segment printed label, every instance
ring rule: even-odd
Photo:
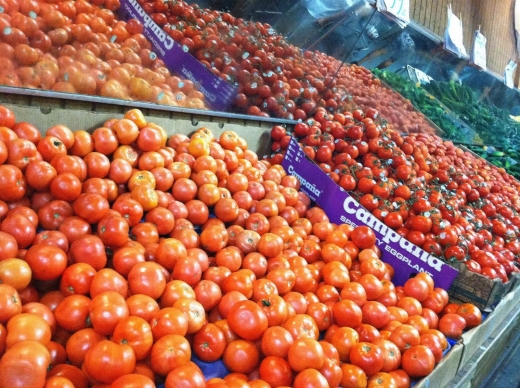
[[[362,206],[323,172],[320,167],[308,159],[303,151],[299,146],[295,138],[292,138],[287,149],[282,165],[288,174],[295,176],[300,181],[302,190],[325,211],[331,222],[338,224],[343,223],[355,226],[367,225],[375,231],[378,246],[382,253],[382,260],[392,265],[395,270],[393,281],[396,285],[403,285],[414,273],[425,272],[432,276],[436,285],[447,290],[455,279],[458,273],[456,269],[410,242],[388,227]]]
[[[142,23],[144,27],[144,34],[151,43],[154,51],[161,60],[163,60],[167,68],[183,76],[193,82],[197,90],[204,94],[206,102],[212,109],[220,111],[225,111],[232,103],[237,93],[237,87],[228,83],[208,70],[194,57],[190,54],[184,51],[181,45],[175,41],[159,26],[150,17],[142,8],[139,4],[137,0],[121,0],[120,17],[123,20],[136,19]]]

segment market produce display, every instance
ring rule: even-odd
[[[411,381],[429,375],[448,347],[447,338],[458,338],[462,332],[480,324],[483,316],[473,304],[450,304],[446,290],[435,287],[430,276],[422,272],[399,287],[391,282],[393,269],[380,261],[374,233],[370,228],[330,224],[325,213],[298,190],[300,182],[275,163],[259,158],[235,132],[223,131],[218,137],[206,128],[198,128],[190,137],[178,134],[167,137],[165,129],[149,121],[135,108],[91,131],[75,131],[59,123],[45,130],[16,116],[4,106],[0,109],[0,387],[154,387],[159,384],[168,387],[268,387],[272,386],[319,387],[409,386]],[[513,193],[500,186],[496,171],[487,172],[493,183],[485,198],[500,198],[497,213],[510,209],[504,202],[514,203]],[[223,376],[206,379],[192,357],[205,362],[221,361],[227,369]],[[466,234],[476,239],[467,248],[490,246],[483,231],[473,233],[468,223]],[[497,230],[486,263],[500,257],[501,234]],[[427,153],[426,135],[412,137],[417,148]],[[454,240],[456,222],[438,244]],[[414,218],[428,204],[423,200],[414,202]],[[361,137],[372,127],[365,119]],[[460,184],[469,186],[476,176]],[[320,110],[327,122],[336,123]],[[404,197],[407,185],[400,185]]]
[[[520,204],[518,191],[520,183],[503,169],[490,165],[483,159],[470,152],[457,148],[451,141],[444,141],[438,136],[426,134],[412,134],[405,136],[380,124],[377,118],[378,112],[372,109],[365,112],[359,110],[349,113],[330,115],[324,110],[318,111],[313,122],[296,124],[292,135],[297,137],[305,153],[344,189],[356,195],[360,204],[370,211],[380,220],[416,245],[448,262],[453,261],[463,262],[468,268],[490,278],[499,278],[505,283],[511,273],[520,271],[515,264],[518,259],[520,245],[518,238],[520,220],[518,213]],[[270,159],[274,163],[280,163],[291,135],[279,126],[272,128],[273,150],[277,153]]]
[[[363,109],[374,108],[379,110],[383,117],[405,133],[414,132],[435,133],[435,129],[414,108],[405,98],[391,90],[381,86],[379,80],[367,69],[361,66],[344,64],[332,57],[317,51],[303,51],[289,43],[268,24],[248,21],[228,14],[199,8],[195,5],[189,5],[180,0],[176,0],[166,5],[162,2],[148,1],[143,4],[143,8],[159,26],[214,73],[239,86],[234,105],[236,111],[256,115],[262,115],[292,119],[304,119],[313,114],[316,106],[323,106],[330,112],[340,112],[353,107],[352,102]]]
[[[143,34],[143,26],[134,20],[127,23],[118,19],[119,0],[112,0],[93,2],[82,0],[77,1],[3,0],[0,5],[2,9],[0,20],[0,48],[2,55],[0,62],[0,85],[102,96],[103,97],[142,101],[198,109],[205,109],[204,95],[195,89],[192,82],[171,73],[151,51],[151,44]]]
[[[386,119],[402,132],[436,132],[420,113],[416,112],[410,102],[393,91],[381,86],[379,80],[368,70],[361,66],[343,64],[334,58],[317,51],[302,52],[299,48],[291,45],[268,24],[257,23],[234,17],[228,13],[205,9],[185,3],[181,0],[169,1],[140,1],[144,11],[175,41],[196,58],[212,72],[238,88],[238,93],[231,108],[235,112],[299,120],[308,118],[318,106],[323,106],[331,112],[341,112],[357,105],[364,109],[377,108]],[[143,26],[134,19],[125,22],[118,19],[117,11],[120,6],[119,0],[106,0],[91,2],[84,0],[74,1],[2,0],[0,47],[4,54],[0,64],[0,85],[6,85],[151,102],[205,110],[204,96],[191,81],[170,72],[161,60],[155,58],[150,44],[143,35]]]

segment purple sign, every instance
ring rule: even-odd
[[[378,247],[382,250],[382,260],[390,264],[395,270],[393,281],[395,285],[403,285],[410,276],[419,272],[425,272],[431,275],[436,285],[447,290],[456,278],[459,271],[405,239],[378,219],[361,205],[322,171],[320,167],[308,159],[303,151],[299,146],[296,139],[292,138],[287,149],[282,165],[289,175],[296,176],[301,184],[301,189],[326,212],[331,222],[338,224],[344,223],[354,226],[366,225],[372,228],[376,234]]]
[[[144,34],[152,44],[154,53],[163,61],[168,69],[174,71],[185,78],[193,82],[197,89],[204,94],[206,101],[211,108],[220,111],[225,111],[233,101],[237,93],[237,88],[211,72],[194,57],[186,51],[184,51],[182,46],[171,38],[161,27],[156,24],[146,12],[142,9],[137,0],[121,0],[120,17],[125,20],[135,19],[141,22],[144,27]]]

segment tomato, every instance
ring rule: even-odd
[[[383,352],[383,358],[384,362],[381,371],[384,372],[390,372],[394,370],[398,369],[401,363],[401,352],[395,343],[389,340],[383,339],[379,339],[373,343],[378,346]]]
[[[436,363],[440,362],[443,356],[443,350],[440,337],[432,332],[421,334],[421,339],[420,344],[427,346],[431,350],[434,357]]]
[[[448,313],[444,315],[439,319],[438,330],[442,332],[446,337],[450,338],[455,339],[459,338],[462,334],[467,324],[463,316],[459,315],[455,313]]]
[[[90,328],[86,328],[77,331],[72,334],[69,338],[66,344],[66,349],[68,360],[71,364],[79,367],[83,364],[85,357],[87,351],[95,344],[103,340],[107,340],[106,336],[97,333],[94,329]]]
[[[289,348],[287,359],[292,369],[298,372],[308,368],[320,369],[324,362],[324,356],[323,349],[317,340],[306,337],[296,338]]]
[[[192,287],[185,282],[180,280],[170,280],[166,285],[165,289],[159,301],[162,308],[172,306],[178,300],[182,298],[188,298],[195,299],[195,293]]]
[[[400,351],[403,352],[412,346],[420,344],[420,334],[418,330],[412,326],[407,324],[403,324],[396,327],[392,332],[389,338],[390,341],[397,345]]]
[[[44,190],[50,187],[52,181],[57,174],[55,168],[49,163],[45,161],[34,161],[29,164],[26,169],[25,174],[28,185],[37,190]]]
[[[248,270],[236,270],[236,272],[231,272],[228,277],[222,280],[221,287],[223,293],[226,294],[232,291],[237,291],[243,294],[247,298],[251,298],[253,294],[253,283],[251,279],[250,274]],[[228,266],[224,265],[224,267],[229,268]],[[230,271],[232,270],[230,267]]]
[[[350,358],[350,352],[352,348],[355,344],[359,343],[359,334],[353,329],[349,327],[337,327],[331,334],[328,330],[326,335],[330,336],[329,340],[332,345],[337,349],[338,353],[339,359],[344,362],[348,362]]]
[[[45,388],[56,388],[60,387],[67,388],[74,388],[75,386],[70,379],[67,378],[62,376],[53,376],[46,379]]]
[[[358,366],[364,370],[367,376],[371,376],[379,372],[383,367],[384,363],[382,350],[377,346],[373,344],[365,342],[361,342],[354,345],[351,350],[349,356],[350,362],[354,365]]]
[[[207,362],[212,362],[221,358],[227,345],[224,333],[215,323],[207,323],[194,335],[193,342],[193,351],[200,360]]]
[[[9,128],[13,128],[16,122],[16,118],[14,112],[8,108],[4,106],[0,106],[0,125]]]
[[[229,343],[226,348],[223,355],[223,361],[226,367],[232,372],[249,373],[256,368],[260,360],[260,356],[259,351],[253,342],[241,339],[237,339]]]
[[[435,360],[434,356],[432,352],[427,346],[421,345],[416,345],[411,347],[404,352],[402,356],[402,362],[401,364],[403,369],[410,377],[415,378],[421,377],[425,376],[429,374],[433,371],[435,364]]]
[[[259,370],[260,378],[268,383],[272,386],[278,386],[282,385],[289,386],[292,384],[293,379],[291,367],[288,362],[284,359],[280,357],[274,356],[266,356],[260,364]]]
[[[83,235],[91,234],[92,228],[90,224],[86,221],[79,217],[75,216],[67,217],[60,222],[58,226],[58,230],[65,235],[69,244],[69,248],[72,243],[79,237]]]
[[[286,329],[280,326],[270,326],[264,333],[261,340],[261,347],[262,353],[266,356],[276,356],[284,358],[286,357],[290,346],[294,341],[294,340],[290,332]]]
[[[69,248],[69,243],[66,235],[59,231],[55,230],[49,231],[44,231],[37,233],[33,242],[34,245],[41,244],[51,245],[57,247],[61,249],[65,252],[68,252]]]
[[[99,237],[94,235],[84,234],[75,239],[70,246],[70,252],[71,258],[74,263],[86,263],[93,267],[97,272],[106,266],[107,258],[104,243]]]
[[[75,366],[68,364],[59,364],[55,366],[48,372],[47,376],[48,378],[57,377],[63,377],[72,382],[76,388],[88,388],[88,378],[82,370]]]
[[[44,345],[39,342],[27,340],[14,345],[7,350],[0,360],[0,384],[5,387],[42,387],[45,385],[46,373],[51,361],[50,353]]]
[[[197,332],[206,322],[206,315],[203,306],[199,302],[194,299],[188,298],[181,298],[173,304],[173,307],[179,309],[185,313],[188,321],[188,326],[187,333],[191,334]]]
[[[94,193],[82,193],[73,201],[72,206],[74,211],[76,215],[84,219],[90,224],[94,224],[98,222],[107,214],[110,207],[107,199],[100,194]]]
[[[51,330],[50,326],[46,320],[40,316],[32,313],[21,313],[12,317],[7,323],[6,327],[7,331],[6,344],[7,348],[11,347],[15,344],[25,341],[36,341],[46,345],[50,342],[51,336]]]
[[[418,277],[414,277],[407,280],[404,285],[404,291],[406,295],[414,298],[421,302],[426,299],[430,290],[429,287],[428,282]]]
[[[121,320],[129,316],[128,307],[123,296],[115,291],[105,291],[93,297],[89,307],[89,319],[94,329],[99,333],[105,335],[112,335],[116,327]]]
[[[129,226],[125,219],[121,216],[117,214],[108,214],[99,220],[97,227],[97,234],[101,239],[102,242],[107,246],[116,248],[121,246],[128,241]]]
[[[25,260],[31,268],[32,272],[34,278],[40,280],[53,280],[58,278],[64,271],[67,265],[67,255],[62,249],[57,247],[43,244],[38,244],[29,248],[25,256]]]
[[[131,374],[123,375],[111,383],[110,388],[153,388],[156,386],[153,380],[149,377],[143,375],[141,374],[133,373]]]
[[[351,300],[347,299],[343,299],[336,303],[333,307],[333,317],[336,323],[341,326],[345,326],[354,328],[360,325],[362,321],[363,314],[361,309],[357,303]]]
[[[0,284],[6,284],[11,286],[18,291],[20,291],[27,287],[31,281],[32,271],[28,263],[24,260],[16,258],[8,258],[0,261]]]
[[[90,292],[90,296],[93,298],[99,294],[106,291],[114,291],[118,293],[122,296],[126,298],[128,293],[128,283],[126,279],[121,275],[114,270],[110,268],[103,268],[96,273],[93,278],[91,283]]]
[[[201,247],[210,252],[217,252],[226,246],[229,237],[226,229],[221,226],[214,225],[208,227],[203,230],[200,236]]]
[[[3,260],[16,257],[18,252],[18,244],[15,238],[11,235],[5,232],[0,231],[0,260]]]
[[[347,388],[361,388],[367,386],[367,376],[363,369],[355,365],[347,363],[344,363],[340,365],[342,373],[341,386]]]
[[[384,291],[382,282],[375,275],[368,273],[361,275],[357,281],[364,289],[366,294],[367,300],[374,300],[378,298],[382,295]]]
[[[409,316],[414,315],[421,315],[422,311],[422,306],[418,300],[412,297],[406,296],[402,296],[398,301],[397,306],[404,309],[407,313]]]
[[[137,361],[141,360],[147,357],[153,345],[153,337],[150,324],[141,317],[129,316],[120,320],[114,329],[112,336],[112,341],[123,344],[127,344],[131,346],[134,352]]]
[[[27,183],[20,168],[10,164],[2,164],[0,167],[0,200],[4,201],[9,202],[15,201],[21,199],[25,195]]]
[[[13,214],[10,211],[0,225],[0,229],[4,232],[11,234],[16,239],[19,248],[26,248],[33,243],[36,233],[36,227],[32,221],[29,218],[22,214]]]
[[[162,294],[166,286],[166,278],[164,273],[164,269],[160,264],[153,262],[142,262],[134,264],[129,272],[127,278],[130,291],[134,294],[141,294],[149,296],[157,300]]]
[[[153,315],[150,324],[152,330],[152,334],[155,341],[164,336],[170,334],[186,335],[188,328],[188,319],[184,312],[177,308],[173,307],[168,307],[156,311]]]
[[[155,373],[162,375],[167,375],[170,371],[176,367],[184,365],[189,362],[191,355],[191,349],[189,343],[186,338],[177,334],[169,334],[162,337],[153,344],[150,355],[150,364]]]
[[[378,373],[372,376],[368,379],[367,387],[382,387],[380,386],[389,387],[393,387],[397,388],[397,383],[395,379],[391,374],[384,372],[378,372]]]
[[[101,383],[110,384],[118,378],[124,375],[132,373],[135,367],[136,363],[135,355],[132,349],[129,345],[121,344],[117,344],[111,341],[103,340],[93,345],[86,353],[83,368],[88,376]]]
[[[165,388],[192,388],[203,388],[206,386],[206,382],[204,376],[202,372],[198,366],[192,362],[188,362],[187,364],[177,367],[170,371],[166,377],[165,384]]]
[[[146,295],[137,294],[131,296],[127,298],[126,302],[128,307],[130,316],[136,316],[140,317],[144,319],[148,322],[150,322],[154,315],[156,313],[160,310],[157,301]]]
[[[19,294],[15,288],[10,285],[6,284],[0,284],[0,306],[2,307],[0,315],[0,323],[4,323],[8,322],[11,318],[21,313],[22,311],[22,305]]]
[[[424,308],[428,308],[430,309],[437,314],[439,314],[443,309],[445,305],[445,301],[441,295],[437,291],[433,290],[428,292],[428,295],[425,300],[423,300],[422,304]]]
[[[368,301],[361,307],[362,315],[362,319],[363,323],[367,323],[379,329],[386,325],[389,321],[389,313],[387,308],[382,303],[375,301]]]
[[[459,306],[456,312],[459,315],[463,317],[466,322],[465,328],[470,329],[481,324],[482,320],[482,314],[480,310],[474,305],[470,303],[464,303]]]

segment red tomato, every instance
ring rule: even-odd
[[[89,307],[89,319],[94,329],[99,333],[105,335],[112,335],[116,327],[121,320],[129,315],[127,304],[123,296],[114,291],[105,291],[93,297]]]
[[[224,351],[223,360],[226,367],[232,372],[245,373],[249,373],[255,369],[259,363],[260,357],[259,351],[253,342],[245,340],[237,339],[229,343]]]
[[[129,316],[121,319],[116,326],[112,335],[112,341],[117,343],[130,345],[134,351],[137,362],[147,357],[153,345],[153,338],[151,326],[147,321],[140,317],[133,316]]]
[[[193,350],[196,356],[201,360],[207,362],[212,362],[221,358],[227,345],[224,333],[215,323],[207,323],[193,336]]]
[[[2,164],[0,167],[0,200],[8,202],[16,201],[21,199],[26,193],[26,180],[21,170],[17,167],[13,165],[9,164]]]
[[[239,302],[232,307],[228,312],[227,319],[231,329],[237,334],[244,339],[253,341],[261,338],[268,326],[268,318],[260,306],[255,302],[247,300]]]
[[[260,364],[259,370],[260,378],[265,381],[272,386],[291,386],[293,381],[292,369],[288,362],[283,358],[276,356],[266,356]]]
[[[385,372],[389,372],[398,369],[401,363],[401,352],[395,343],[389,340],[383,339],[379,339],[373,343],[378,346],[383,352],[383,358],[384,362],[381,371]]]
[[[103,340],[94,345],[87,351],[83,365],[84,370],[88,376],[101,383],[110,384],[120,377],[124,375],[132,373],[135,367],[136,363],[135,355],[132,349],[129,345],[119,344],[107,340]]]
[[[6,342],[5,342],[7,349],[20,342],[29,341],[36,341],[41,343],[46,346],[49,344],[51,336],[51,330],[50,326],[46,320],[40,316],[32,313],[21,313],[12,317],[8,322],[6,326],[7,331]]]
[[[44,244],[37,244],[39,245],[34,245],[28,249],[25,256],[25,260],[31,268],[32,272],[34,278],[40,280],[52,280],[56,279],[63,274],[67,266],[67,255],[61,248]]]
[[[187,364],[177,367],[170,371],[166,377],[165,384],[165,388],[175,388],[179,387],[186,388],[204,388],[206,384],[205,378],[202,372],[198,366],[192,362],[188,362]]]
[[[8,387],[43,387],[45,384],[47,370],[51,361],[50,353],[44,345],[36,341],[29,340],[15,344],[7,350],[0,360],[0,380],[4,386]]]
[[[438,330],[442,332],[446,337],[454,339],[458,339],[462,334],[467,324],[465,320],[462,316],[455,313],[448,313],[444,315],[439,319]]]
[[[131,374],[123,375],[111,383],[110,388],[155,388],[156,386],[154,382],[150,377],[141,374],[133,373]]]
[[[160,375],[166,376],[170,371],[179,366],[185,365],[190,361],[191,355],[191,350],[189,342],[185,337],[175,334],[169,334],[162,337],[152,345],[150,356],[150,364],[154,372]]]
[[[427,346],[421,345],[416,345],[411,347],[404,352],[402,356],[402,360],[401,364],[403,369],[409,376],[413,378],[417,378],[425,376],[431,373],[435,366],[435,360],[434,356],[432,352]]]
[[[382,369],[384,364],[383,353],[381,349],[376,345],[369,343],[365,342],[361,342],[354,345],[350,352],[350,362],[354,365],[358,366],[364,370],[367,376],[371,376],[377,373]]]
[[[459,315],[467,322],[465,328],[469,329],[474,327],[480,325],[482,321],[482,314],[480,310],[474,305],[470,303],[464,303],[459,306],[456,312]]]

